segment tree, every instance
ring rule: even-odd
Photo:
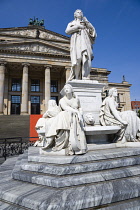
[[[137,113],[138,113],[138,117],[140,118],[140,108]]]

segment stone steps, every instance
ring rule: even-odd
[[[140,177],[140,166],[132,166],[134,167],[116,169],[110,170],[109,171],[107,170],[100,172],[81,174],[74,175],[68,176],[50,176],[38,173],[34,173],[30,171],[17,171],[12,174],[13,178],[21,181],[33,183],[34,184],[45,185],[49,187],[61,188],[65,187],[69,187],[78,185],[93,184],[101,182],[104,182],[117,179],[122,179],[134,176]]]
[[[25,208],[18,205],[16,205],[12,203],[8,202],[8,203],[2,200],[0,202],[0,210],[29,210],[29,208]]]
[[[139,210],[140,208],[140,200],[139,198],[133,199],[133,198],[126,202],[124,201],[119,202],[111,204],[104,205],[99,207],[94,207],[84,209],[86,210],[91,210],[95,209],[106,210],[122,210],[126,209],[133,210]],[[8,203],[3,200],[1,201],[0,202],[0,209],[3,210],[29,210],[32,208],[27,208],[17,205],[13,204],[15,203],[8,202]]]
[[[106,160],[119,158],[136,156],[140,155],[140,149],[138,148],[115,148],[98,150],[92,151],[88,151],[88,153],[84,155],[65,156],[54,156],[50,155],[44,156],[46,155],[41,155],[40,156],[38,147],[30,147],[28,153],[28,160],[29,162],[38,163],[43,163],[59,165],[73,164],[84,163],[93,161]]]
[[[126,202],[125,207],[130,200],[128,199],[137,198],[140,196],[140,177],[132,177],[120,180],[116,180],[103,183],[102,182],[98,183],[81,186],[74,186],[70,188],[60,188],[60,189],[28,183],[14,180],[11,179],[7,180],[1,184],[0,193],[0,198],[13,204],[19,205],[26,208],[33,209],[37,209],[44,210],[48,209],[53,210],[57,209],[58,210],[63,210],[70,209],[68,210],[89,209],[87,208],[96,209],[100,209],[106,205],[108,206],[112,204],[116,204],[116,210],[118,210],[117,206],[117,202],[124,201]],[[139,205],[136,202],[135,206]],[[135,207],[132,203],[133,208]],[[123,208],[126,209],[128,208]]]
[[[130,209],[139,209],[140,203],[140,166],[139,162],[140,160],[139,149],[135,148],[127,149],[129,153],[124,149],[117,149],[105,151],[94,151],[82,156],[72,156],[51,157],[47,156],[48,162],[45,156],[39,157],[38,148],[31,148],[28,153],[21,155],[16,162],[16,164],[12,173],[13,179],[9,176],[2,176],[0,183],[0,199],[4,202],[8,202],[11,208],[14,205],[19,205],[19,208],[44,210],[48,209],[53,210],[59,210],[100,209],[107,210]],[[50,167],[52,171],[54,166],[62,170],[63,167],[67,167],[67,173],[60,173],[60,175],[53,172],[51,174],[34,171],[23,170],[24,166],[29,164],[32,168],[39,164],[41,170],[42,165]],[[86,171],[78,173],[72,173],[68,172],[73,166],[77,171],[94,164],[93,171]],[[28,162],[31,156],[37,158],[45,158],[47,162],[40,162],[36,161]],[[66,164],[63,163],[66,157]],[[3,170],[1,173],[6,174]]]
[[[29,163],[28,162],[21,165],[21,170],[27,171],[36,172],[53,175],[60,175],[58,176],[67,175],[79,174],[83,173],[92,172],[110,169],[129,166],[135,165],[139,165],[140,163],[140,156],[132,157],[121,158],[109,160],[99,161],[82,163],[80,164],[76,164],[62,165],[64,166],[58,165],[53,165],[38,163],[35,164]]]
[[[55,162],[52,157],[47,156],[48,158],[47,163],[43,162],[28,161],[31,157],[32,149],[30,149],[28,154],[24,154],[24,156],[18,160],[16,165],[13,171],[12,176],[14,179],[35,184],[44,185],[49,186],[47,187],[61,188],[83,185],[91,183],[93,184],[101,182],[104,182],[117,179],[123,179],[129,177],[140,176],[140,159],[139,150],[130,149],[126,157],[126,151],[122,150],[123,149],[118,149],[118,153],[115,149],[114,151],[114,155],[112,150],[108,153],[102,151],[102,156],[99,151],[97,154],[90,152],[90,158],[85,156],[75,156],[75,159],[73,161],[69,155],[69,162],[71,161],[73,162],[69,163],[67,158],[66,164],[60,164],[60,162],[63,163],[65,156],[59,157],[59,164],[57,158],[55,158]],[[34,153],[34,158],[38,160],[39,154]],[[37,152],[38,151],[35,147],[33,150]],[[39,156],[41,157],[46,159],[46,156]]]

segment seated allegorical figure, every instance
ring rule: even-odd
[[[109,96],[106,98],[104,100],[101,107],[100,117],[100,121],[101,125],[106,126],[120,126],[121,128],[116,135],[115,139],[114,141],[118,142],[122,142],[122,143],[130,141],[132,142],[136,141],[140,141],[140,119],[139,119],[134,111],[125,111],[121,112],[117,111],[117,109],[118,105],[116,101],[117,97],[117,89],[113,88],[112,87],[109,91]]]
[[[45,133],[47,133],[47,131],[49,128],[51,124],[51,122],[53,118],[54,117],[60,112],[60,108],[57,105],[55,100],[49,100],[48,105],[48,110],[43,114],[42,118],[39,119],[36,124],[35,128],[38,134],[39,138],[38,142],[37,140],[36,143],[33,145],[36,146],[43,146],[43,145],[45,138]]]
[[[67,154],[69,155],[78,154],[82,154],[86,153],[87,149],[87,147],[85,135],[83,127],[84,127],[83,122],[82,111],[80,105],[79,99],[75,96],[71,85],[67,84],[66,84],[60,94],[64,96],[63,97],[59,102],[59,106],[61,110],[56,116],[52,118],[51,124],[48,126],[50,127],[45,130],[45,138],[46,138],[44,146],[44,147],[41,149],[46,150],[51,147],[53,151],[59,151],[63,149],[67,149]]]

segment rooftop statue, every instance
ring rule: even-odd
[[[123,142],[121,143],[129,142],[133,142],[140,141],[140,119],[139,119],[134,111],[129,111],[131,110],[121,112],[117,111],[117,107],[118,105],[116,101],[117,95],[117,91],[115,88],[111,88],[109,91],[109,96],[103,101],[100,114],[100,119],[101,125],[106,126],[120,126],[121,128],[116,135],[114,142]]]
[[[29,25],[35,25],[40,26],[44,26],[44,20],[43,19],[39,21],[37,17],[36,19],[34,16],[34,19],[30,18],[29,21]]]
[[[126,80],[125,79],[125,75],[123,75],[123,80],[121,81],[125,82]]]
[[[70,51],[71,59],[71,63],[72,67],[71,68],[71,72],[70,76],[68,80],[77,79],[88,79],[90,74],[91,66],[91,62],[93,58],[92,46],[96,37],[96,33],[95,29],[92,24],[88,21],[86,17],[83,16],[83,12],[81,10],[77,9],[74,14],[74,20],[68,24],[68,25],[65,32],[69,35],[71,35]]]

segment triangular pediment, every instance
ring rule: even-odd
[[[21,51],[33,53],[41,53],[63,55],[69,55],[69,49],[66,49],[68,48],[62,46],[61,48],[59,45],[52,44],[51,42],[45,43],[44,43],[37,41],[24,41],[20,40],[20,42],[16,42],[12,41],[8,42],[5,43],[5,42],[0,43],[0,50],[19,51]]]
[[[31,38],[35,38],[47,40],[57,41],[69,43],[69,38],[63,35],[47,30],[43,28],[26,27],[20,27],[18,28],[10,28],[0,29],[0,36],[3,35],[14,37],[18,37]]]

